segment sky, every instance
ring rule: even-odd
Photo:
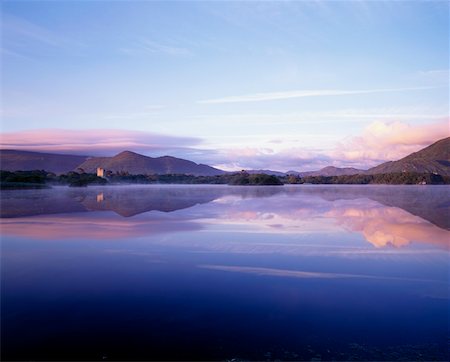
[[[87,155],[113,155],[126,149],[154,157],[171,155],[229,170],[260,169],[308,171],[328,166],[368,168],[385,161],[398,159],[449,135],[449,3],[444,1],[95,1],[1,1],[1,148]]]

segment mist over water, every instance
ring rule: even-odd
[[[296,185],[279,187],[183,186],[146,185],[123,187],[55,188],[48,190],[4,191],[1,195],[2,262],[1,266],[2,352],[4,359],[49,360],[81,359],[86,360],[216,360],[238,359],[269,360],[362,360],[448,360],[450,195],[448,186],[356,186]]]

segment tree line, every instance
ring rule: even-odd
[[[108,183],[106,179],[99,177],[95,174],[89,173],[85,173],[69,172],[66,174],[57,175],[54,173],[43,170],[23,171],[5,171],[1,170],[0,175],[1,189],[43,188],[47,188],[53,185],[67,185],[72,187],[92,185],[104,185]]]
[[[1,189],[44,188],[54,185],[65,185],[73,187],[81,187],[89,185],[122,184],[217,184],[240,185],[272,185],[295,184],[419,184],[450,184],[450,176],[444,176],[436,174],[407,172],[369,175],[364,174],[337,176],[309,176],[301,177],[296,175],[278,176],[263,174],[250,174],[246,172],[228,173],[223,175],[209,176],[199,176],[183,174],[143,175],[132,175],[125,173],[112,173],[106,178],[99,177],[94,173],[70,172],[60,175],[42,170],[32,171],[0,171]]]
[[[309,176],[301,177],[293,175],[282,177],[281,178],[282,183],[294,184],[407,184],[450,184],[450,176],[443,176],[438,174],[428,173],[404,172],[397,173],[369,174],[344,175],[340,176]]]

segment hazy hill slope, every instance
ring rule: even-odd
[[[450,159],[449,155],[450,141],[450,137],[438,141],[427,147],[417,152],[415,152],[399,160],[386,162],[379,165],[368,170],[367,173],[372,174],[403,172],[407,172],[430,173],[434,172],[443,175],[450,175]]]
[[[87,156],[69,155],[44,153],[28,151],[8,150],[0,150],[0,169],[5,171],[32,170],[44,170],[56,173],[64,173],[76,169],[77,166],[85,161],[89,157]]]
[[[361,170],[354,168],[344,167],[346,168],[340,168],[332,166],[328,166],[326,167],[321,169],[317,171],[300,172],[298,173],[301,177],[308,176],[336,176],[349,175],[362,174],[366,172],[365,170]]]
[[[87,172],[95,172],[98,166],[106,170],[114,172],[127,172],[130,174],[169,174],[173,173],[180,174],[205,175],[216,175],[225,173],[224,171],[202,164],[197,164],[191,161],[168,156],[153,158],[128,151],[124,151],[112,157],[95,157],[88,160],[77,166]]]
[[[265,169],[260,169],[258,170],[244,170],[249,174],[263,174],[279,176],[285,176],[286,174],[286,173],[278,171],[269,170]]]

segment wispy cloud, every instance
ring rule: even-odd
[[[24,37],[30,38],[45,44],[53,46],[56,46],[60,44],[61,40],[59,37],[46,29],[22,18],[10,14],[4,13],[2,15],[2,29],[8,36],[13,35],[21,35]]]
[[[448,84],[450,75],[449,69],[431,69],[433,70],[428,70],[420,71],[416,74],[414,78],[423,82],[427,82],[424,84]]]
[[[376,120],[398,121],[399,120],[411,121],[420,120],[439,120],[448,116],[447,111],[444,107],[419,107],[398,107],[368,108],[354,108],[338,109],[325,111],[321,110],[313,111],[265,113],[237,113],[219,114],[215,113],[203,114],[192,117],[191,121],[227,123],[235,122],[241,124],[275,125],[286,124],[301,124],[334,123],[337,121],[342,124],[343,122],[347,123],[364,122]]]
[[[256,102],[280,100],[309,97],[338,96],[353,95],[366,94],[409,91],[433,89],[435,87],[409,87],[407,88],[390,88],[366,90],[340,90],[336,89],[328,90],[300,90],[276,92],[260,93],[236,96],[231,96],[219,98],[203,100],[198,101],[199,104],[216,104],[229,103],[252,102]]]
[[[23,54],[17,52],[10,49],[5,49],[7,48],[3,47],[1,49],[0,47],[0,52],[2,56],[12,56],[27,60],[31,59],[31,58]]]
[[[191,50],[185,47],[162,43],[151,40],[141,40],[129,46],[120,48],[121,52],[129,55],[152,54],[163,54],[172,56],[181,57],[192,56],[193,54]]]
[[[69,39],[40,25],[23,18],[4,12],[3,11],[1,18],[2,44],[1,43],[2,54],[17,57],[30,59],[30,55],[43,54],[53,54],[57,51],[63,51],[67,53],[79,55],[79,52],[85,45],[73,39]]]
[[[101,119],[110,120],[131,120],[146,119],[149,117],[157,115],[166,107],[162,105],[151,105],[144,107],[142,111],[128,112],[103,113],[87,115],[87,116],[94,117]]]

